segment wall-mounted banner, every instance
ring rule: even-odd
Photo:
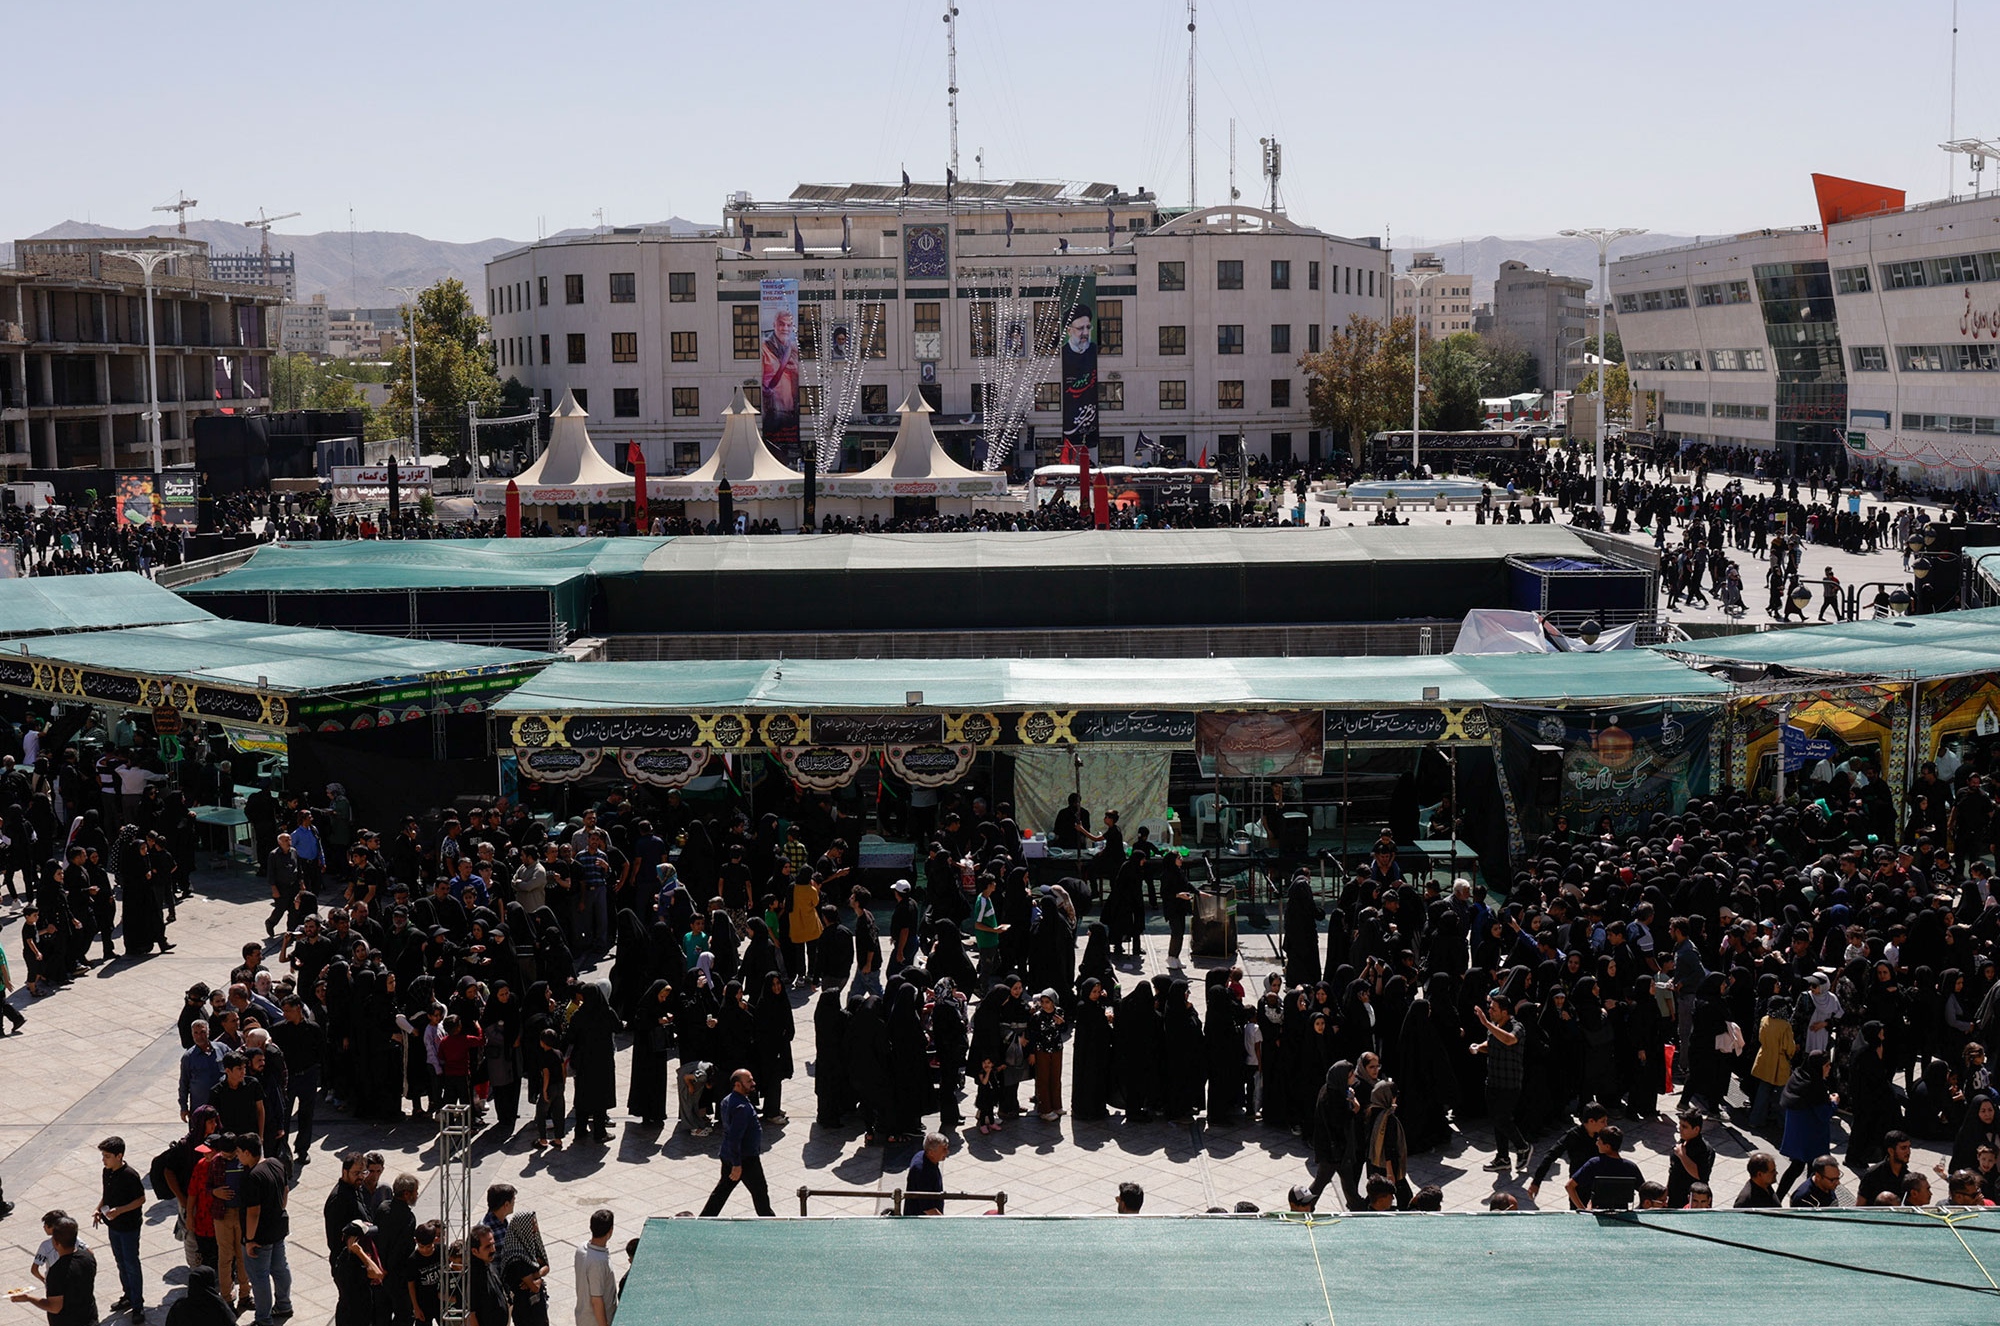
[[[550,748],[518,752],[517,763],[522,774],[536,782],[565,783],[579,780],[593,772],[602,760],[602,751],[594,749]]]
[[[1450,742],[1486,743],[1490,737],[1490,723],[1482,706],[1364,710],[1328,710],[1326,716],[1328,746],[1350,745],[1405,745]]]
[[[1325,724],[1322,712],[1286,712],[1203,713],[1197,719],[1196,754],[1205,761],[1212,761],[1217,774],[1223,777],[1278,777],[1317,776],[1322,772]]]
[[[1532,783],[1535,745],[1560,746],[1563,752],[1559,807],[1579,832],[1595,833],[1598,817],[1609,815],[1618,837],[1642,831],[1654,814],[1679,815],[1691,797],[1707,796],[1711,786],[1711,740],[1719,707],[1654,703],[1608,709],[1557,709],[1494,707],[1491,712],[1502,734],[1501,766],[1519,812],[1525,837],[1531,841],[1547,831],[1554,811],[1539,806]]]
[[[811,741],[818,745],[864,745],[917,744],[942,741],[944,733],[944,716],[936,713],[878,713],[874,714],[814,714],[810,724]]]
[[[1060,354],[1061,393],[1061,421],[1064,441],[1075,447],[1090,448],[1093,458],[1098,437],[1098,355],[1095,276],[1090,276],[1080,283],[1076,300],[1064,311],[1063,338]]]
[[[869,751],[867,746],[818,746],[782,747],[776,752],[780,761],[799,785],[815,791],[828,791],[845,786],[853,780],[867,760]]]
[[[797,279],[765,279],[760,282],[760,309],[762,408],[761,430],[766,441],[775,447],[796,448],[799,441],[799,382],[800,378],[799,317],[799,289]]]
[[[619,766],[626,776],[638,782],[669,789],[685,787],[702,774],[711,757],[706,749],[680,747],[676,748],[621,748],[618,754]]]
[[[1195,739],[1196,716],[1190,712],[1143,711],[1087,711],[1076,714],[1070,723],[1070,731],[1079,743],[1114,743],[1191,745]]]
[[[904,228],[904,254],[905,280],[950,280],[949,245],[949,228],[945,224],[908,224]]]
[[[914,786],[933,787],[948,785],[964,774],[971,766],[975,747],[968,743],[947,744],[891,745],[884,749],[891,772]]]

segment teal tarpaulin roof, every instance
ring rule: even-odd
[[[1317,658],[834,660],[560,663],[545,670],[496,705],[496,712],[678,712],[698,710],[904,709],[908,692],[923,692],[919,710],[990,710],[1086,707],[1201,710],[1509,701],[1608,700],[1726,694],[1728,684],[1660,655],[1642,650],[1590,654]],[[1422,695],[1428,685],[1439,689],[1434,701]]]
[[[117,673],[201,681],[274,693],[315,693],[394,683],[434,673],[476,673],[530,668],[547,662],[550,656],[523,651],[342,632],[207,619],[201,621],[74,634],[0,639],[0,661],[43,661]]]
[[[136,573],[120,572],[94,575],[0,579],[0,633],[19,635],[98,630],[126,626],[206,620],[212,615]]]
[[[1108,1318],[1170,1326],[1370,1326],[1382,1323],[1481,1322],[1495,1325],[1625,1320],[1643,1314],[1650,1286],[1663,1291],[1675,1321],[1960,1323],[1991,1320],[1998,1304],[1985,1271],[2000,1249],[1988,1220],[1963,1211],[1955,1230],[1934,1214],[1884,1210],[1651,1212],[1601,1216],[1549,1213],[1370,1214],[1297,1218],[1099,1216],[1040,1218],[654,1219],[647,1221],[617,1315],[637,1326],[719,1326],[753,1316],[794,1326],[931,1326],[945,1320],[1028,1326]]]
[[[1051,531],[712,537],[682,537],[663,542],[645,561],[644,570],[655,573],[702,573],[720,570],[846,570],[911,568],[925,570],[1124,566],[1138,567],[1250,563],[1285,565],[1303,561],[1460,560],[1495,562],[1510,556],[1592,556],[1592,548],[1577,536],[1556,526],[1352,527],[1174,530],[1135,534],[1129,531]]]
[[[487,589],[559,586],[589,576],[637,570],[665,540],[652,538],[556,538],[405,541],[351,541],[278,543],[258,549],[243,567],[189,586],[182,592],[192,596],[216,593]]]
[[[1806,673],[1831,673],[1919,680],[1978,674],[2000,669],[2000,608],[1996,608],[1792,628],[1656,646],[1658,650],[1698,663],[1763,664]]]

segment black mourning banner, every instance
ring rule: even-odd
[[[814,745],[830,746],[908,744],[938,742],[943,739],[944,719],[941,714],[907,713],[906,714],[815,714],[810,725]]]
[[[1065,310],[1060,358],[1063,438],[1073,446],[1094,448],[1098,438],[1098,344],[1096,335],[1095,276],[1080,282],[1077,299]]]

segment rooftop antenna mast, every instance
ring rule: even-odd
[[[1198,206],[1197,147],[1197,97],[1196,0],[1187,0],[1188,57],[1187,88],[1189,179],[1189,205],[1191,209]]]
[[[1230,150],[1229,167],[1229,201],[1232,205],[1240,199],[1240,193],[1236,184],[1237,163],[1236,158],[1236,122],[1233,116],[1230,120],[1229,135]]]
[[[953,177],[957,177],[959,161],[957,96],[959,91],[956,72],[956,21],[959,11],[956,5],[947,0],[947,7],[943,17],[947,30],[948,70],[948,96],[950,131],[950,151],[949,166]]]
[[[1275,214],[1281,212],[1280,179],[1282,172],[1282,148],[1277,138],[1259,138],[1262,151],[1262,171],[1267,183],[1268,210]]]
[[[181,237],[187,236],[186,212],[198,206],[197,200],[190,199],[177,190],[176,201],[151,208],[155,212],[173,212],[177,214],[178,224],[176,229]]]
[[[1952,13],[1948,124],[1948,141],[1956,141],[1956,83],[1958,36],[1958,0],[1953,0]],[[1950,163],[1947,157],[1947,197],[1952,195],[1952,182],[1950,178]]]

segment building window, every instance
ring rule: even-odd
[[[1099,464],[1104,465],[1122,465],[1126,464],[1125,443],[1123,435],[1100,436],[1098,442]]]
[[[941,334],[941,303],[933,301],[919,301],[911,304],[913,332],[920,335],[927,334]]]
[[[636,363],[638,358],[637,347],[637,333],[612,333],[611,339],[612,362],[617,363]]]
[[[2000,418],[1912,413],[1904,413],[1902,417],[1902,427],[1906,430],[1981,434],[1989,436],[2000,435]]]
[[[1712,417],[1751,420],[1769,420],[1769,407],[1761,404],[1755,405],[1716,403],[1711,408]]]
[[[799,405],[801,416],[816,416],[820,414],[823,396],[823,390],[820,384],[802,384],[800,388]]]
[[[1661,311],[1665,308],[1664,292],[1658,290],[1641,292],[1639,299],[1639,309],[1644,312]]]
[[[1240,380],[1224,380],[1218,382],[1218,391],[1217,408],[1242,410],[1245,404],[1244,382]]]
[[[1187,408],[1187,385],[1185,380],[1162,380],[1159,384],[1159,410],[1183,410]]]
[[[698,342],[697,333],[693,331],[678,331],[670,333],[670,358],[673,363],[698,362]]]
[[[1289,290],[1291,286],[1291,264],[1289,260],[1275,259],[1270,261],[1271,290]]]
[[[569,305],[580,305],[584,303],[584,282],[582,274],[570,274],[565,276],[565,303]]]
[[[551,362],[551,335],[542,333],[539,338],[540,342],[540,354],[541,364],[547,367]]]
[[[546,306],[549,302],[549,289],[547,276],[539,276],[537,280],[539,305]]]
[[[1873,346],[1858,346],[1851,349],[1852,366],[1855,371],[1866,372],[1882,372],[1888,370],[1888,361],[1885,347]]]
[[[1833,274],[1837,294],[1868,294],[1872,289],[1868,268],[1864,266],[1834,269]]]
[[[1244,327],[1240,324],[1221,324],[1217,330],[1217,354],[1222,355],[1240,355],[1244,353]]]
[[[696,276],[694,272],[670,272],[668,278],[669,302],[694,302],[696,295]]]
[[[611,303],[636,303],[636,277],[634,273],[627,272],[623,273],[614,272],[609,274],[609,298]]]
[[[1123,301],[1118,299],[1099,299],[1097,303],[1097,337],[1100,356],[1123,356]]]
[[[1764,371],[1766,367],[1766,359],[1763,349],[1753,349],[1743,350],[1743,368],[1747,371]]]
[[[1318,291],[1321,287],[1321,264],[1318,260],[1308,261],[1308,290]]]
[[[689,471],[699,467],[702,462],[700,441],[676,441],[675,446],[675,465],[678,470]],[[693,389],[677,389],[676,397],[684,390],[692,393]],[[677,406],[675,414],[682,413]],[[692,408],[687,413],[694,413]]]
[[[974,359],[989,359],[997,356],[999,336],[996,307],[993,301],[972,301],[969,308],[968,327],[970,357]]]
[[[860,396],[860,413],[879,415],[888,413],[887,392],[887,385],[862,385]]]
[[[1158,328],[1158,353],[1163,356],[1178,356],[1187,354],[1185,326],[1169,326],[1163,325]]]
[[[1272,433],[1270,441],[1270,458],[1273,464],[1281,467],[1289,466],[1293,459],[1292,452],[1292,433]]]
[[[2000,346],[1992,343],[1968,343],[1939,346],[1910,346],[1898,347],[1903,369],[1907,371],[1990,372],[2000,370]]]
[[[1100,380],[1098,387],[1098,402],[1100,410],[1108,411],[1115,410],[1121,411],[1125,408],[1124,385],[1123,380]]]
[[[1663,412],[1669,415],[1706,416],[1707,408],[1705,403],[1697,402],[1675,401],[1670,399],[1663,402]]]
[[[1274,354],[1291,354],[1291,326],[1287,324],[1273,324],[1270,328],[1270,351]]]
[[[886,305],[880,302],[868,302],[857,305],[857,318],[862,339],[861,358],[880,360],[886,358]],[[886,387],[881,389],[886,393]]]
[[[1929,283],[1935,286],[1974,283],[1981,282],[1979,254],[1963,254],[1930,259]]]
[[[1618,296],[1618,311],[1622,314],[1631,314],[1639,311],[1639,296],[1635,293],[1626,293]]]
[[[1670,309],[1685,309],[1689,307],[1688,293],[1685,287],[1675,287],[1664,292],[1665,300],[1665,308]]]
[[[1710,352],[1711,358],[1711,370],[1716,371],[1737,371],[1740,364],[1740,357],[1737,351],[1728,349],[1718,349]]]
[[[798,327],[798,341],[800,358],[804,361],[816,361],[819,357],[821,329],[822,305],[808,302],[801,305]]]
[[[1217,259],[1216,287],[1220,290],[1242,290],[1244,286],[1244,265],[1242,260]]]
[[[1276,409],[1291,408],[1291,380],[1282,378],[1270,380],[1270,407]]]
[[[639,388],[614,388],[613,415],[618,418],[637,418],[640,414]]]
[[[582,333],[569,333],[567,337],[567,364],[582,364],[586,362],[586,349],[587,337]]]
[[[695,387],[677,387],[672,389],[672,414],[676,417],[696,417],[700,414],[699,399],[699,389]],[[698,444],[684,444],[697,446],[694,464],[699,464],[699,455]]]
[[[759,324],[759,308],[753,304],[736,304],[731,308],[732,357],[739,360],[760,358],[761,353],[761,338]]]
[[[1158,263],[1158,290],[1162,292],[1177,292],[1186,290],[1185,271],[1185,263],[1181,261],[1163,261]]]
[[[1926,265],[1921,259],[1903,262],[1881,264],[1881,275],[1885,291],[1926,287]]]
[[[588,407],[588,389],[571,387],[570,391],[579,407],[587,411]]]
[[[1321,324],[1308,324],[1308,353],[1320,353],[1322,346],[1322,331]]]
[[[1034,409],[1039,412],[1054,412],[1059,410],[1061,405],[1061,387],[1059,382],[1041,382],[1036,384],[1034,398]]]
[[[1370,269],[1367,274],[1367,295],[1371,298],[1375,297],[1376,293],[1376,270]]]

